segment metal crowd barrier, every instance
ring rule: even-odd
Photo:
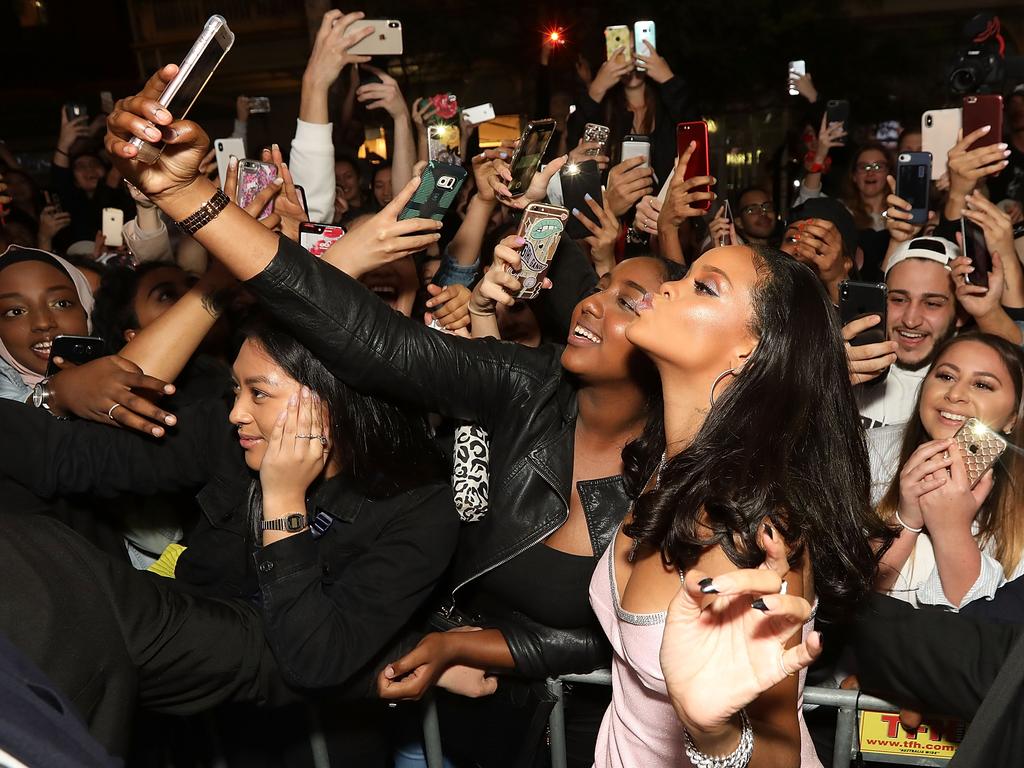
[[[848,768],[859,753],[858,720],[859,712],[866,710],[891,713],[899,713],[899,707],[884,700],[853,690],[846,690],[816,687],[806,687],[803,692],[804,705],[832,707],[838,709],[834,746],[832,768]],[[586,674],[565,675],[547,680],[547,689],[557,698],[548,721],[552,768],[566,768],[565,717],[563,698],[563,683],[576,683],[611,686],[611,671],[605,669]],[[443,768],[443,756],[436,705],[432,695],[424,701],[423,726],[425,751],[428,768]],[[939,768],[948,765],[948,760],[935,758],[886,755],[883,760],[888,763]]]

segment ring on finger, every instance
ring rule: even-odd
[[[789,677],[796,673],[787,670],[784,660],[784,649],[780,646],[778,660],[779,666],[785,677]]]
[[[121,403],[114,403],[108,411],[107,413],[108,417],[111,421],[115,421],[114,416],[113,418],[113,413],[116,408],[121,407]]]

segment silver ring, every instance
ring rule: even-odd
[[[888,219],[888,208],[881,213],[881,217],[884,219]]]
[[[784,660],[784,648],[780,647],[780,653],[778,659],[779,666],[785,677],[791,676],[796,673],[788,671],[785,665]]]
[[[108,417],[111,421],[115,421],[113,415],[114,410],[118,407],[122,407],[120,403],[114,403],[108,411],[107,413]]]
[[[319,440],[323,439],[323,435],[296,435],[296,438],[301,439],[314,439]]]

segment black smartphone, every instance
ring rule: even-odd
[[[46,372],[47,377],[55,375],[60,369],[56,367],[53,361],[55,357],[60,357],[66,362],[78,365],[89,362],[103,356],[105,352],[105,344],[103,338],[85,336],[59,335],[52,340],[50,356]]]
[[[560,179],[563,195],[563,206],[571,211],[576,209],[599,227],[600,223],[587,201],[585,197],[588,193],[598,206],[604,205],[601,189],[601,173],[596,160],[587,160],[579,163],[567,163],[560,171]],[[572,239],[581,239],[590,235],[590,231],[573,215],[569,215],[566,226],[566,232]]]
[[[827,102],[826,112],[827,118],[827,124],[838,122],[842,123],[843,129],[847,136],[839,140],[845,146],[849,133],[850,103],[846,100],[831,100]]]
[[[857,319],[872,315],[879,315],[881,320],[878,324],[857,334],[850,342],[853,347],[883,342],[886,340],[887,313],[887,289],[885,283],[872,283],[844,281],[840,284],[840,318],[843,326]]]
[[[47,190],[43,190],[43,193],[46,204],[54,208],[55,213],[59,213],[63,212],[59,195],[55,192]]]
[[[304,212],[307,216],[309,211],[307,203],[306,195],[304,189],[301,185],[294,185],[301,205]]]
[[[555,121],[549,118],[530,122],[522,134],[519,144],[514,153],[511,163],[512,181],[507,185],[513,197],[518,197],[525,193],[538,169],[555,128]]]
[[[78,102],[68,102],[64,104],[64,112],[68,122],[80,117],[88,117],[88,110],[85,104]]]
[[[399,215],[400,220],[412,218],[430,218],[438,221],[442,220],[458,195],[460,189],[467,176],[467,171],[460,166],[436,161],[429,161],[421,176],[419,185],[414,195]]]
[[[965,217],[961,217],[961,236],[964,255],[968,258],[975,269],[966,276],[966,281],[972,285],[988,287],[989,283],[988,275],[992,268],[991,256],[986,243],[983,229],[979,226]]]
[[[905,152],[899,154],[898,158],[896,180],[896,194],[912,205],[910,222],[917,225],[922,225],[927,222],[928,212],[932,157],[931,152]]]

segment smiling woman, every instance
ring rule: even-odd
[[[1016,345],[991,334],[966,333],[949,340],[938,350],[935,362],[922,384],[915,414],[903,433],[899,459],[879,468],[876,474],[891,473],[893,477],[879,506],[880,513],[900,526],[900,536],[882,559],[877,589],[915,605],[928,604],[957,609],[976,599],[991,598],[1000,585],[1024,573],[1024,525],[1020,514],[1024,506],[1024,489],[1012,479],[1021,476],[1021,401],[1024,384],[1024,358]],[[1011,447],[975,485],[971,483],[965,468],[967,461],[953,438],[969,419],[976,419],[1011,442]],[[876,466],[886,464],[882,445],[889,430],[891,445],[899,435],[890,428],[869,432]]]
[[[52,340],[59,335],[86,335],[90,329],[89,314],[93,305],[93,297],[87,281],[80,271],[58,256],[39,250],[11,246],[0,258],[0,360],[0,396],[11,399],[26,400],[33,386],[43,379],[48,364]]]

